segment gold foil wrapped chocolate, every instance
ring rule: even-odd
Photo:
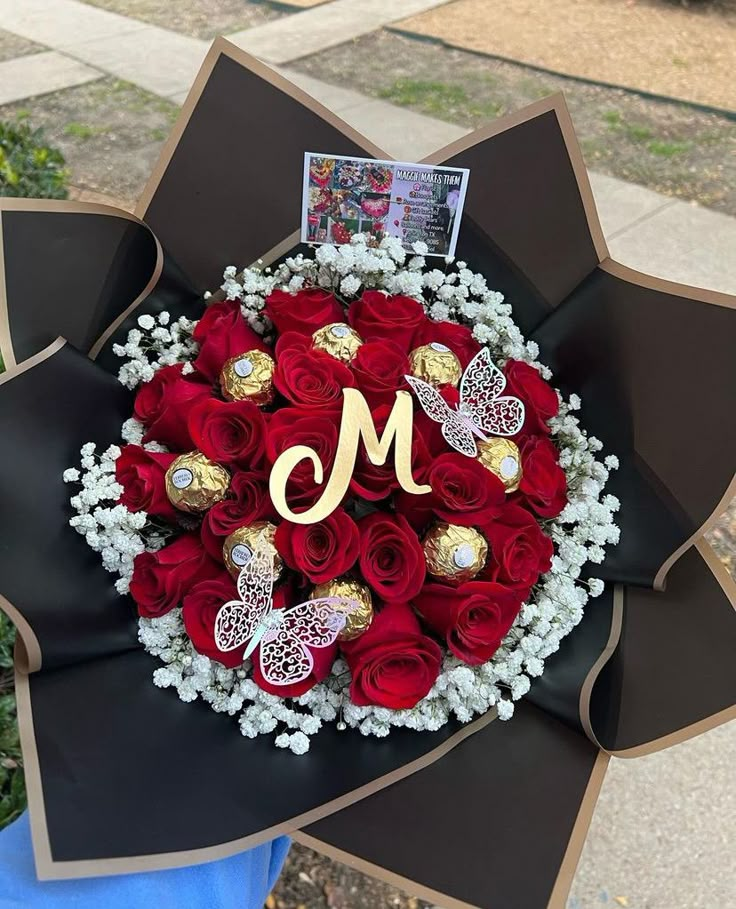
[[[198,451],[191,451],[177,457],[168,468],[165,477],[166,492],[171,503],[180,510],[192,513],[205,511],[224,498],[230,484],[230,475],[223,467],[211,461]]]
[[[441,522],[433,526],[427,533],[423,541],[424,554],[428,572],[435,577],[453,583],[462,583],[475,577],[484,567],[488,553],[488,544],[483,535],[473,528]]]
[[[457,386],[462,374],[461,363],[455,354],[446,346],[437,341],[415,348],[410,355],[410,367],[412,375],[434,386],[448,385]]]
[[[478,454],[478,460],[490,471],[501,480],[507,493],[512,493],[518,489],[522,476],[521,455],[517,446],[511,439],[494,437],[487,440],[477,442]]]
[[[275,364],[273,358],[268,354],[259,350],[251,350],[230,359],[224,365],[220,374],[220,386],[224,398],[230,401],[249,400],[260,406],[270,404],[274,398],[273,375]]]
[[[223,558],[227,569],[233,578],[237,579],[241,569],[246,565],[252,556],[253,552],[258,545],[265,542],[272,551],[273,561],[273,575],[275,580],[283,571],[283,562],[274,544],[274,539],[276,527],[268,521],[256,521],[249,525],[241,527],[232,532],[225,540],[223,546]]]
[[[359,607],[350,612],[346,612],[347,622],[337,639],[344,641],[351,640],[361,635],[370,625],[373,618],[373,610],[371,594],[366,586],[349,578],[342,578],[323,583],[316,586],[310,595],[310,599],[321,597],[343,597],[351,599],[357,603]],[[339,605],[332,607],[337,611],[341,611]]]
[[[324,351],[347,364],[353,359],[363,342],[359,335],[347,323],[331,323],[317,330],[312,336],[314,348]]]

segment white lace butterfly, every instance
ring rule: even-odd
[[[430,419],[441,424],[442,435],[452,448],[470,457],[477,456],[476,437],[487,441],[487,434],[498,436],[511,436],[519,432],[524,422],[524,404],[515,396],[500,396],[506,385],[506,378],[492,361],[488,348],[483,348],[469,363],[460,381],[460,402],[456,409],[452,409],[441,396],[435,387],[413,376],[406,374],[405,378],[415,392],[424,411]]]
[[[273,609],[272,597],[273,579],[272,550],[268,543],[255,546],[251,557],[239,573],[237,586],[240,599],[227,602],[219,609],[215,622],[215,641],[218,648],[226,652],[246,645],[242,660],[249,657],[260,643],[259,660],[263,677],[273,685],[289,685],[306,679],[312,671],[314,660],[309,648],[323,648],[333,644],[346,623],[346,615],[359,605],[347,598],[335,597],[316,598],[289,609]]]

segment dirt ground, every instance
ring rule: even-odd
[[[231,33],[258,25],[287,14],[287,9],[267,2],[251,2],[244,0],[176,0],[175,5],[169,0],[83,0],[89,4],[162,27],[180,32],[201,39],[211,39],[218,35]]]
[[[507,0],[501,4],[482,0],[460,0],[449,7],[439,7],[396,24],[401,28],[439,38],[454,46],[492,54],[568,74],[736,111],[736,80],[732,77],[736,54],[736,3],[732,0],[720,0],[716,3],[697,0],[686,5],[675,0]]]
[[[438,118],[474,127],[559,90],[565,93],[588,167],[650,188],[665,194],[691,200],[736,216],[736,122],[724,116],[705,113],[685,104],[650,101],[628,91],[588,85],[574,79],[541,73],[530,68],[384,30],[298,61],[291,66],[315,77],[369,94]]]
[[[39,51],[44,50],[44,48],[29,41],[21,37],[5,31],[0,30],[0,62]]]
[[[266,909],[425,909],[431,905],[341,864],[334,862],[315,852],[297,844],[293,844],[283,872],[266,904]]]
[[[137,199],[156,162],[161,147],[179,111],[177,106],[126,82],[109,77],[95,82],[61,91],[28,101],[0,107],[0,120],[10,120],[19,115],[28,118],[34,127],[43,127],[50,142],[61,150],[71,171],[71,182],[82,189],[100,192],[118,199],[128,207]]]

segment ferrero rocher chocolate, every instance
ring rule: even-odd
[[[230,475],[223,467],[211,461],[198,451],[191,451],[177,457],[171,464],[166,472],[165,479],[166,492],[171,503],[180,510],[193,513],[204,511],[223,499],[229,487]]]
[[[260,406],[270,404],[274,397],[273,376],[275,365],[274,361],[270,355],[260,350],[251,350],[230,359],[224,365],[220,374],[220,386],[224,398],[230,401],[249,400]]]
[[[415,348],[410,355],[410,366],[412,375],[434,386],[449,385],[456,386],[461,378],[462,372],[461,363],[455,354],[446,346],[437,341]]]
[[[494,437],[487,440],[477,442],[478,453],[478,459],[484,466],[501,480],[507,493],[515,492],[518,488],[522,477],[522,470],[520,453],[516,444],[511,439]]]
[[[280,575],[283,568],[283,562],[274,545],[275,526],[268,521],[256,521],[249,525],[241,527],[232,532],[225,540],[223,546],[223,558],[228,571],[236,580],[242,568],[249,562],[254,550],[263,539],[272,551],[273,559],[273,571],[274,579]]]
[[[314,348],[324,351],[347,364],[352,360],[363,342],[359,335],[347,323],[331,323],[317,330],[312,336]]]
[[[484,537],[474,528],[439,522],[428,531],[423,541],[423,546],[428,573],[436,577],[454,583],[462,583],[475,577],[484,566],[488,553],[488,544]]]
[[[358,608],[346,613],[346,624],[337,639],[344,641],[351,640],[362,634],[370,625],[373,618],[373,611],[371,593],[366,586],[354,580],[347,578],[342,578],[323,583],[316,586],[310,595],[310,599],[321,597],[346,597],[358,603]],[[339,605],[332,607],[337,611],[341,611]]]

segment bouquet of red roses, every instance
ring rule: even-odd
[[[295,233],[306,149],[324,149],[368,165],[374,190],[387,187],[386,154],[264,65],[219,40],[208,57],[134,216],[107,206],[0,198],[0,352],[8,370],[0,378],[0,605],[17,625],[16,692],[37,869],[41,878],[115,874],[213,860],[285,833],[443,905],[562,907],[610,753],[634,757],[685,739],[734,716],[735,588],[702,536],[733,494],[736,438],[722,415],[732,412],[736,375],[733,298],[639,274],[610,259],[564,102],[548,98],[435,154],[431,163],[472,170],[453,263],[362,234],[310,251]],[[307,177],[318,187],[330,181],[324,162]],[[241,172],[278,175],[278,181],[234,179]],[[490,818],[503,833],[487,849]]]
[[[137,391],[133,412],[122,431],[129,444],[107,453],[99,464],[85,444],[81,474],[72,468],[65,478],[83,485],[71,502],[78,513],[71,521],[119,578],[118,590],[131,593],[140,614],[140,640],[165,666],[153,674],[157,685],[176,688],[183,701],[201,697],[219,712],[239,713],[242,734],[276,733],[276,743],[301,754],[326,719],[383,737],[393,725],[434,731],[454,717],[464,722],[493,708],[505,719],[562,638],[580,621],[588,594],[602,591],[602,582],[579,577],[585,561],[602,559],[602,544],[619,538],[612,516],[619,502],[601,493],[616,457],[597,462],[598,441],[587,437],[570,410],[542,375],[535,345],[525,345],[502,298],[463,262],[431,270],[420,242],[409,257],[396,240],[358,236],[351,243],[288,259],[274,270],[225,270],[224,300],[212,302],[199,321],[143,316],[115,352],[126,361],[118,378]]]

